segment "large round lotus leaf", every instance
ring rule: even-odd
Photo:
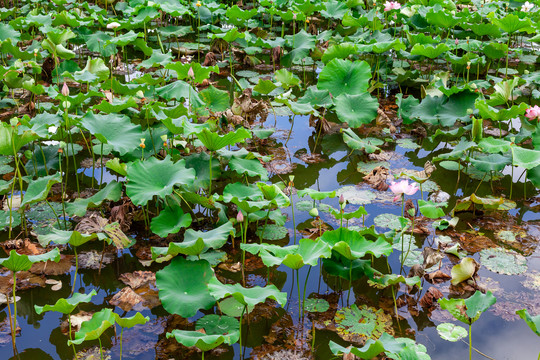
[[[368,88],[371,75],[370,67],[368,63],[364,61],[353,61],[334,58],[325,66],[319,75],[318,83],[317,85],[319,89],[325,89],[329,91],[334,98],[342,94],[357,95],[366,92]]]
[[[142,130],[141,126],[132,124],[129,117],[121,114],[117,114],[97,115],[89,112],[81,119],[81,125],[89,131],[103,143],[111,145],[115,151],[122,156],[138,147],[143,136]]]
[[[304,305],[305,310],[309,312],[326,312],[329,308],[330,306],[327,300],[323,299],[311,298],[309,298],[305,300]]]
[[[313,201],[303,200],[304,201],[300,201],[295,204],[296,208],[300,211],[304,211],[308,212],[315,207],[317,206],[315,205],[314,207],[314,203]]]
[[[262,233],[262,237],[264,240],[273,241],[282,239],[288,235],[288,230],[286,227],[280,226],[273,224],[269,224],[271,225],[266,225],[266,227],[259,227],[259,228],[256,233],[259,237]]]
[[[128,164],[127,171],[126,193],[135,205],[144,205],[155,196],[162,198],[172,194],[175,185],[190,185],[195,179],[195,169],[186,169],[184,159],[174,163],[168,155],[164,160],[159,160],[154,157],[144,161],[136,161]]]
[[[354,260],[362,257],[368,254],[378,257],[385,255],[389,255],[392,251],[392,245],[381,238],[379,238],[375,241],[368,240],[358,233],[359,232],[349,230],[345,228],[340,228],[336,230],[327,231],[322,235],[321,240],[325,242],[332,247],[332,250],[337,252],[349,260]]]
[[[384,313],[382,309],[377,309],[363,305],[359,307],[353,305],[349,308],[343,308],[337,311],[334,320],[336,324],[336,330],[345,340],[349,341],[359,342],[359,340],[374,339],[378,339],[384,332],[393,333],[392,326],[392,319],[390,315]]]
[[[500,248],[491,248],[487,249],[483,249],[480,253],[480,259],[481,265],[494,272],[507,275],[516,275],[521,274],[527,271],[527,261],[525,257],[512,251]]]
[[[409,138],[404,138],[402,139],[397,139],[396,142],[399,146],[406,149],[411,149],[413,150],[421,147],[419,145],[411,139]]]
[[[468,333],[466,329],[460,326],[449,323],[442,323],[437,326],[437,331],[442,339],[449,341],[454,342],[466,337]]]
[[[336,191],[336,196],[339,197],[343,194],[344,199],[349,203],[357,205],[363,205],[371,203],[371,201],[375,199],[376,195],[372,191],[366,190],[361,190],[354,186],[346,186]]]
[[[361,126],[364,124],[369,124],[376,118],[379,105],[378,100],[367,93],[352,95],[345,93],[335,98],[334,101],[338,118],[341,122],[346,123],[352,128],[356,128]]]
[[[60,259],[60,253],[58,248],[56,248],[44,254],[36,255],[31,255],[19,254],[14,250],[10,250],[9,257],[0,259],[0,265],[5,267],[10,270],[14,272],[23,271],[27,271],[31,268],[34,263],[52,261],[59,263]]]
[[[215,299],[210,294],[207,284],[213,277],[213,272],[207,260],[190,261],[180,257],[175,257],[168,266],[156,273],[156,284],[159,290],[159,297],[166,311],[172,314],[176,314],[186,318],[193,316],[201,309],[207,310],[213,307],[215,303]]]

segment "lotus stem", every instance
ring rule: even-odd
[[[7,305],[8,311],[8,315],[10,324],[10,328],[12,339],[12,345],[14,354],[16,354],[16,347],[15,338],[15,334],[13,330],[13,321],[11,313],[11,308],[9,302],[9,292],[6,292],[5,296],[6,296]]]
[[[242,325],[244,312],[246,311],[247,307],[245,304],[240,317],[239,332],[239,340],[240,354],[240,358],[243,359],[243,351],[242,344],[243,346],[242,335]]]
[[[103,356],[102,345],[100,337],[98,337],[99,347],[100,356],[100,360],[103,360]]]
[[[76,246],[73,246],[75,259],[76,266],[73,283],[71,292],[70,296],[72,296],[74,292],[76,284],[78,271],[78,255],[77,253]]]
[[[302,305],[302,316],[304,313],[305,306],[306,290],[309,277],[312,267],[313,266],[309,266],[308,271],[304,284],[303,294]]]
[[[70,341],[72,341],[72,329],[71,314],[68,314],[68,334]],[[77,354],[74,343],[73,342],[71,343],[74,353],[74,359],[78,360],[77,359]]]
[[[213,156],[212,151],[210,151],[209,164],[209,193],[208,197],[210,198],[212,194],[212,154]]]
[[[472,328],[472,324],[469,324],[469,360],[473,359],[472,358]]]
[[[66,217],[65,206],[65,200],[64,202],[65,194],[65,189],[62,178],[62,152],[60,148],[58,153],[59,159],[59,171],[61,178],[60,185],[61,183],[61,196],[62,210],[64,226],[64,229],[67,229]],[[66,171],[66,184],[67,182],[67,169]]]
[[[123,332],[124,328],[122,327],[121,327],[120,344],[120,360],[122,360],[122,351],[123,341],[122,343],[123,339]],[[203,353],[203,359],[204,357],[204,351]]]
[[[352,290],[352,269],[353,265],[352,264],[352,260],[349,260],[349,286],[347,300],[347,307],[349,304],[350,294]]]
[[[17,325],[17,310],[16,289],[16,273],[17,272],[13,271],[13,291],[12,289],[13,297],[14,310],[13,313],[13,320],[12,337],[14,348],[15,350],[15,340]],[[8,304],[8,308],[9,306],[9,301]]]
[[[395,291],[393,285],[391,285],[392,295],[393,300],[394,304],[394,309],[395,311],[396,321],[400,322],[399,321],[399,320],[397,304]]]
[[[296,226],[295,222],[294,207],[293,198],[292,193],[290,198],[291,202],[291,208],[293,224],[293,234],[294,232],[293,239],[293,244],[296,244]]]
[[[296,269],[297,285],[298,298],[299,306],[299,320],[302,315],[302,305],[304,305],[300,303],[301,295],[300,289],[299,274],[299,269]]]

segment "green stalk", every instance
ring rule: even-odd
[[[14,346],[15,348],[15,341],[17,322],[17,310],[16,289],[16,272],[13,272],[13,291],[12,289],[13,295],[13,300],[14,308],[13,317],[12,338]],[[7,305],[8,305],[9,308],[9,302]]]
[[[296,269],[297,285],[298,298],[299,304],[299,320],[302,315],[303,315],[302,310],[303,304],[300,304],[301,294],[300,290],[299,273],[299,269]]]
[[[122,326],[121,330],[120,341],[120,360],[122,360],[122,350],[123,342],[122,344],[123,336],[123,332],[124,328]],[[203,355],[204,357],[204,353],[203,351]]]
[[[472,360],[472,334],[471,332],[472,328],[472,324],[469,324],[469,360]]]
[[[302,314],[304,314],[305,304],[306,292],[307,284],[312,267],[313,266],[309,266],[308,271],[304,284],[303,294],[302,305]]]
[[[349,301],[350,295],[352,288],[352,260],[349,260],[349,286],[347,300],[347,305],[349,305]]]
[[[98,338],[99,346],[100,356],[100,360],[103,360],[103,354],[101,340],[99,336]]]
[[[212,193],[212,153],[210,150],[209,167],[209,193],[208,197],[210,198]]]
[[[74,292],[77,278],[78,270],[78,255],[77,253],[76,246],[73,246],[75,258],[76,266],[72,288],[70,296],[72,296]]]
[[[72,330],[71,316],[72,315],[68,314],[68,318],[69,334],[69,338],[72,342]],[[72,346],[75,358],[73,359],[77,359],[77,355],[75,347],[76,346],[72,343]]]
[[[65,207],[64,194],[65,196],[64,189],[64,185],[62,180],[61,179],[60,185],[61,183],[61,191],[62,209],[63,215],[64,229],[67,229],[66,216]],[[62,152],[58,152],[59,156],[59,172],[62,178]],[[66,174],[66,180],[67,178],[67,172]]]

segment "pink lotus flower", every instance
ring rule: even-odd
[[[392,182],[390,185],[390,190],[396,195],[393,200],[398,201],[402,196],[407,195],[414,195],[419,189],[415,183],[409,184],[407,180],[403,180],[399,182]]]
[[[533,106],[535,107],[530,107],[530,108],[526,110],[526,112],[525,116],[531,121],[535,119],[536,119],[540,120],[540,107],[537,105]]]
[[[69,89],[65,81],[63,84],[63,86],[61,90],[62,95],[67,96],[69,95]]]
[[[397,2],[393,1],[386,1],[384,5],[385,5],[384,12],[388,11],[396,9],[396,10],[401,8],[401,4]]]

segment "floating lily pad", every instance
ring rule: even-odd
[[[313,205],[313,201],[303,200],[304,201],[300,201],[295,204],[296,208],[300,211],[304,211],[308,212],[309,211],[314,207]]]
[[[404,139],[400,139],[396,140],[397,145],[398,145],[403,148],[407,149],[411,149],[413,150],[421,147],[411,139],[407,138],[402,138]]]
[[[423,264],[423,257],[422,252],[421,252],[417,250],[413,250],[408,253],[407,256],[404,261],[403,264],[405,266],[411,267],[418,264]]]
[[[397,240],[392,246],[395,250],[400,250],[400,252],[402,248],[406,251],[409,249],[410,250],[414,250],[419,248],[416,244],[415,239],[412,235],[407,234],[403,234],[403,240],[401,236],[399,236]],[[402,246],[402,242],[403,242],[403,246]]]
[[[450,323],[442,323],[437,326],[437,331],[442,339],[453,342],[459,341],[460,339],[465,338],[468,334],[467,330],[461,326]]]
[[[401,230],[402,227],[399,218],[401,218],[397,215],[388,213],[383,213],[385,214],[380,214],[375,217],[374,220],[375,225],[384,228],[388,228],[392,230]]]
[[[530,272],[525,274],[526,278],[522,283],[523,286],[530,289],[538,291],[540,291],[540,272],[534,270]]]
[[[377,339],[385,332],[392,334],[392,318],[381,309],[376,309],[363,304],[359,307],[352,305],[351,307],[343,308],[337,311],[334,320],[338,334],[347,341],[351,341],[356,343],[363,342],[368,339]]]
[[[421,188],[423,192],[434,192],[440,190],[440,186],[435,183],[435,182],[431,180],[428,180],[421,184]]]
[[[259,236],[262,232],[262,237],[264,240],[273,241],[282,239],[288,235],[288,231],[286,227],[280,226],[273,224],[269,224],[271,225],[266,225],[266,227],[260,227],[257,231],[257,235]]]
[[[235,76],[236,75],[240,77],[248,78],[257,77],[259,74],[256,72],[248,70],[243,70],[235,72]]]
[[[329,309],[330,305],[329,305],[328,301],[327,301],[323,299],[309,298],[305,300],[304,305],[305,310],[309,312],[325,312]]]
[[[359,205],[363,205],[371,203],[377,196],[371,191],[367,190],[361,190],[355,186],[346,186],[342,188],[337,190],[336,191],[336,196],[339,197],[343,194],[344,199],[349,203]]]
[[[233,297],[229,297],[219,302],[219,307],[224,314],[233,317],[240,317],[244,311],[244,315],[248,314],[253,310],[255,306],[248,306],[246,311],[245,306],[238,301]]]
[[[357,171],[364,174],[368,174],[372,172],[376,167],[380,166],[386,168],[390,168],[390,163],[386,161],[375,161],[373,162],[359,162],[357,166]]]
[[[488,249],[483,249],[480,253],[480,258],[481,264],[491,271],[501,274],[510,275],[516,275],[521,274],[527,271],[527,261],[525,257],[512,251],[500,248],[490,248]]]

